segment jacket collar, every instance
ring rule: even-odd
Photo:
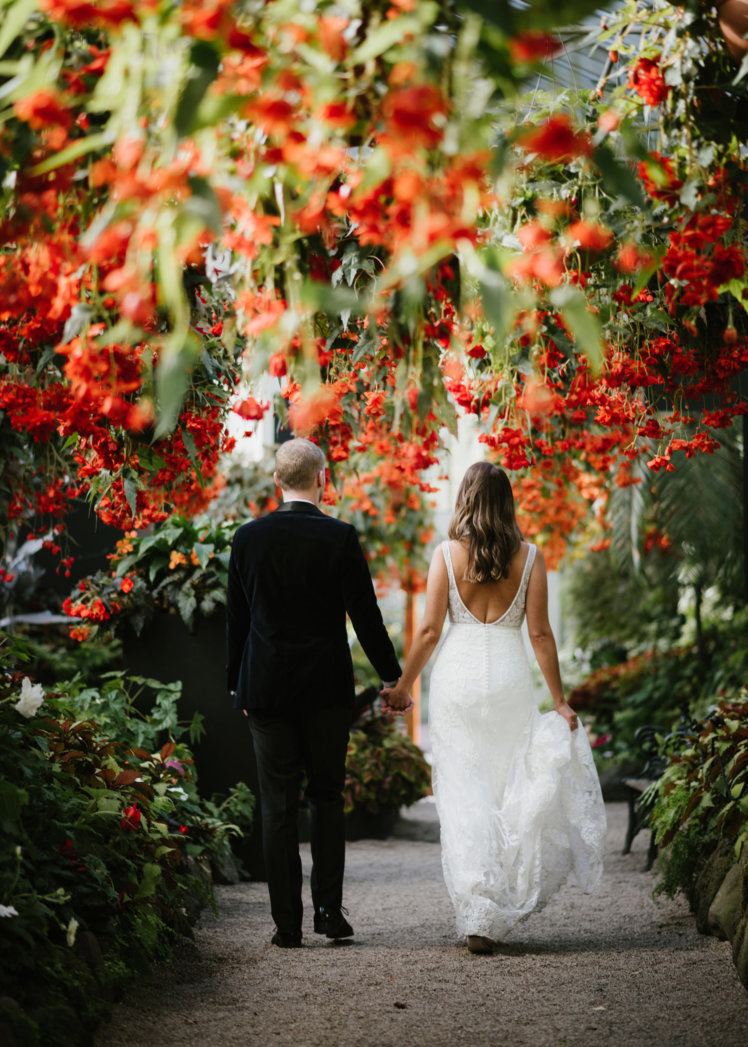
[[[296,513],[307,513],[313,515],[322,516],[326,515],[321,510],[310,502],[304,501],[296,501],[292,500],[281,504],[275,512],[281,513],[285,512]]]

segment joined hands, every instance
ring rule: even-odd
[[[410,694],[401,690],[397,685],[391,687],[383,686],[379,692],[382,700],[382,713],[385,715],[394,716],[404,714],[414,707],[414,702]]]

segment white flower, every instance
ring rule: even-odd
[[[14,906],[10,906],[0,905],[0,918],[19,916],[18,912]]]
[[[40,684],[32,685],[29,678],[25,677],[23,681],[19,700],[14,707],[20,714],[27,718],[34,716],[42,703],[44,699],[44,691]]]
[[[72,947],[75,941],[77,931],[79,924],[75,917],[71,917],[67,929],[66,939],[68,947]]]

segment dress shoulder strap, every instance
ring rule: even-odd
[[[456,584],[453,565],[451,557],[451,552],[449,544],[449,540],[444,540],[441,545],[443,555],[447,569],[449,578],[450,587],[456,588]]]
[[[529,579],[536,556],[537,548],[535,544],[529,543],[529,547],[518,591],[519,601],[523,606],[529,582]]]

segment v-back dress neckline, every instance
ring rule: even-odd
[[[487,627],[501,625],[514,609],[518,602],[521,594],[526,590],[531,569],[535,559],[536,551],[536,546],[529,542],[522,573],[518,587],[507,609],[497,618],[489,622],[483,622],[472,613],[465,603],[461,595],[456,581],[449,540],[442,542],[443,552],[449,576],[450,589],[455,595],[456,601],[462,609],[472,620],[476,624]],[[521,618],[525,617],[523,605]]]

